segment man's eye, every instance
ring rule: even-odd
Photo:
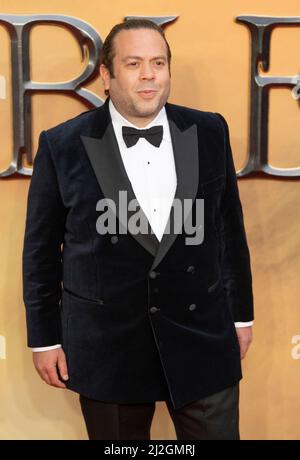
[[[164,63],[163,61],[156,61],[156,64],[161,65],[165,64]]]
[[[131,66],[134,66],[138,63],[136,62],[132,62],[128,64]]]

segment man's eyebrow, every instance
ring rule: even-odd
[[[130,55],[126,56],[122,59],[123,62],[129,59],[133,59],[142,60],[144,59],[140,56]],[[152,58],[151,59],[151,60],[158,59],[162,59],[166,60],[166,57],[163,55],[159,55],[161,56],[156,56]]]

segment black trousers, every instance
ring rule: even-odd
[[[176,432],[177,440],[239,440],[239,384],[238,384],[210,396],[190,403],[179,409],[174,409],[170,401],[165,401]],[[155,402],[134,404],[121,404],[109,403],[90,399],[80,395],[79,399],[88,434],[90,440],[150,440],[150,430],[155,408]]]

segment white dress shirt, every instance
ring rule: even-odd
[[[142,128],[136,126],[126,119],[119,113],[110,98],[109,103],[109,109],[122,160],[128,177],[137,200],[145,214],[158,240],[161,241],[168,219],[175,194],[177,183],[176,171],[168,119],[166,113],[165,107],[163,107],[154,119]],[[139,129],[147,129],[155,125],[163,125],[163,137],[159,148],[154,146],[144,138],[140,138],[134,146],[127,147],[122,136],[122,126],[129,126]],[[32,351],[45,351],[61,347],[61,344],[51,346],[36,348],[32,348]],[[245,327],[253,325],[253,321],[248,322],[236,322],[235,327]]]

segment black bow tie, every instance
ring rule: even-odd
[[[158,125],[152,127],[148,129],[137,129],[132,127],[126,126],[122,126],[122,133],[124,141],[127,147],[131,147],[131,146],[135,145],[140,137],[144,137],[149,142],[155,146],[159,147],[162,140],[163,134],[163,125]]]

